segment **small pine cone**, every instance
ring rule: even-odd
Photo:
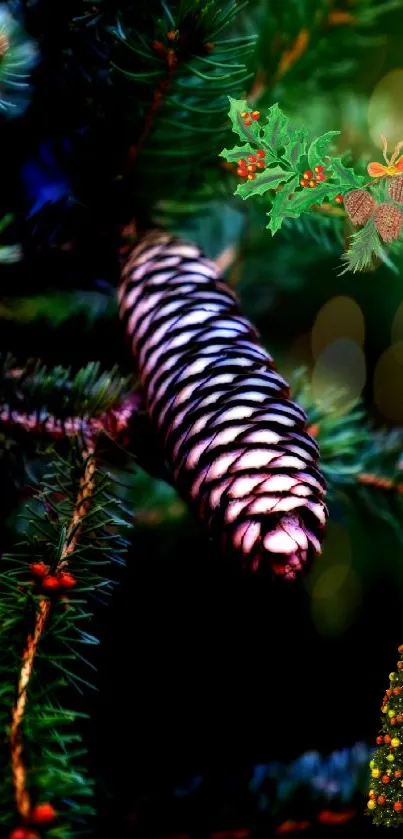
[[[242,562],[254,570],[266,559],[275,574],[291,580],[318,553],[327,515],[324,503],[325,481],[317,469],[318,446],[305,430],[306,417],[302,409],[290,400],[288,385],[275,369],[272,358],[259,344],[257,332],[239,310],[235,294],[219,278],[216,266],[203,257],[198,247],[162,233],[150,233],[132,250],[123,268],[119,299],[119,306],[144,391],[147,409],[179,490],[192,505],[212,536],[220,540],[224,552],[242,557]]]
[[[393,201],[397,203],[403,203],[403,174],[401,175],[393,176],[390,181],[388,187],[389,194]]]
[[[400,233],[403,221],[403,214],[401,210],[389,204],[382,203],[377,205],[375,212],[375,222],[376,228],[383,241],[387,242],[391,242],[399,238]]]
[[[344,195],[344,205],[351,221],[355,225],[363,225],[366,223],[373,213],[375,208],[375,201],[371,194],[363,189],[355,189]]]

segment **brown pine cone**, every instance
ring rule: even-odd
[[[403,214],[401,210],[389,204],[383,203],[377,205],[375,212],[375,224],[378,232],[384,242],[391,242],[398,239],[400,234],[403,222]]]
[[[389,194],[392,199],[397,203],[403,203],[403,173],[402,175],[394,176],[391,179],[388,188]]]
[[[355,189],[344,195],[344,205],[351,221],[355,225],[364,225],[373,213],[375,209],[375,201],[371,194],[363,189]]]

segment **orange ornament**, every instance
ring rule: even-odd
[[[395,770],[394,775],[395,778],[400,778],[402,775],[402,771],[400,770]]]
[[[403,644],[398,647],[398,651],[399,653],[403,653]]]
[[[390,735],[386,734],[384,737],[384,741],[385,743],[389,743],[391,742],[391,738]]]
[[[394,811],[397,812],[401,812],[403,809],[403,803],[400,801],[396,801],[393,806]]]
[[[377,801],[378,805],[382,806],[383,805],[386,803],[386,798],[384,795],[380,795],[379,797],[378,795]]]
[[[381,779],[382,783],[387,784],[391,783],[390,782],[390,778],[387,774],[383,775]]]
[[[383,738],[382,736],[378,736],[376,739],[376,743],[377,745],[381,745],[383,742]]]

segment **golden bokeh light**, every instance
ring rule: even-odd
[[[316,358],[332,342],[340,338],[348,338],[363,346],[365,335],[365,326],[364,317],[360,307],[351,296],[339,295],[326,302],[319,311],[312,329],[311,338],[312,356]]]
[[[376,366],[374,374],[374,383],[373,390],[375,403],[378,409],[386,419],[400,423],[403,419],[403,341],[397,341],[390,346],[381,356]]]
[[[335,566],[324,573],[318,580],[313,593],[311,604],[311,613],[314,624],[320,634],[334,637],[342,634],[347,630],[356,617],[361,601],[361,585],[356,573],[352,569],[345,566]]]
[[[371,96],[368,107],[368,123],[370,136],[375,145],[381,148],[381,134],[387,137],[390,154],[393,150],[393,146],[403,138],[403,111],[401,105],[401,92],[403,88],[403,67],[391,71],[378,82]]]
[[[311,380],[312,394],[315,401],[324,410],[342,414],[348,411],[361,395],[366,379],[366,363],[364,354],[361,348],[355,341],[348,338],[340,338],[327,345],[318,358],[313,371]]]
[[[311,596],[316,592],[315,596],[328,596],[323,593],[332,587],[333,592],[343,583],[344,579],[348,572],[351,564],[352,554],[350,536],[347,528],[331,520],[327,524],[326,538],[324,544],[322,557],[313,566],[309,574],[305,579],[305,585]],[[333,571],[333,568],[337,569],[334,574],[327,575],[328,571]]]
[[[403,341],[403,301],[397,309],[392,323],[391,330],[391,342],[392,344]]]

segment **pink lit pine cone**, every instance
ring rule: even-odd
[[[220,540],[223,550],[241,558],[242,564],[255,570],[261,565],[269,565],[274,573],[291,581],[320,552],[327,512],[324,502],[325,482],[317,468],[318,446],[305,430],[306,418],[304,411],[290,400],[288,384],[275,369],[272,358],[260,344],[256,330],[241,313],[235,295],[218,276],[216,267],[202,255],[198,247],[161,232],[151,232],[132,249],[124,264],[119,295],[120,310],[145,395],[146,406],[178,488],[215,540]]]

